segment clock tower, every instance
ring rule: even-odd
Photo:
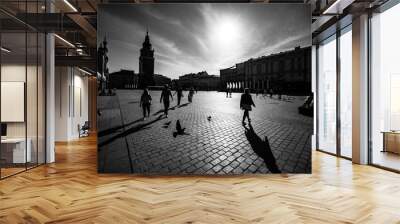
[[[146,88],[146,87],[154,85],[154,49],[153,49],[151,44],[149,35],[147,30],[145,40],[142,45],[142,47],[140,51],[139,66],[139,88]]]

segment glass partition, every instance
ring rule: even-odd
[[[400,4],[399,4],[381,13],[373,15],[371,19],[371,78],[370,82],[371,90],[370,133],[372,143],[371,148],[371,162],[374,164],[396,170],[400,170],[400,71],[400,65],[398,55],[400,51],[400,33],[397,27],[400,20]]]
[[[347,28],[341,31],[341,35],[339,39],[340,46],[339,50],[340,54],[340,106],[340,155],[348,158],[352,158],[352,37],[351,26],[348,26]]]
[[[46,56],[45,49],[45,35],[34,28],[14,18],[0,12],[0,45],[1,49],[0,66],[0,88],[1,92],[0,103],[1,138],[0,151],[0,179],[12,175],[27,170],[45,162],[45,60]],[[32,13],[36,13],[44,9],[38,5],[43,5],[43,1],[36,1],[32,2],[20,1],[18,4],[18,12],[21,13],[27,12]],[[7,6],[11,6],[16,2],[11,2]],[[2,2],[0,6],[5,6]]]
[[[334,35],[319,45],[317,54],[318,54],[318,94],[318,143],[318,149],[327,152],[336,154],[336,135],[336,103],[337,89],[336,84],[337,80],[336,63],[336,36]]]
[[[26,120],[26,82],[27,68],[26,63],[27,59],[26,36],[25,32],[17,33],[1,33],[1,40],[2,53],[1,60],[1,109],[1,122],[2,126],[1,149],[1,159],[2,163],[1,170],[2,178],[26,170],[26,162],[30,162],[30,151],[26,149],[26,135],[27,131]]]

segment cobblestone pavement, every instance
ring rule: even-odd
[[[252,129],[247,125],[242,127],[241,120],[243,112],[239,109],[240,93],[233,93],[231,98],[226,98],[225,93],[213,92],[199,92],[194,95],[193,103],[188,104],[186,91],[180,106],[175,106],[177,101],[175,95],[168,118],[162,116],[162,104],[159,103],[160,91],[151,91],[153,102],[151,109],[151,117],[145,121],[141,121],[142,113],[139,104],[141,91],[135,90],[118,90],[116,96],[110,97],[98,97],[98,107],[102,114],[98,119],[99,133],[99,172],[128,172],[148,174],[230,174],[279,172],[288,173],[311,173],[311,150],[312,118],[298,114],[297,108],[304,101],[304,97],[292,97],[288,100],[280,100],[253,94],[253,98],[257,107],[250,112],[252,120]],[[173,136],[178,118],[185,129],[186,135]]]

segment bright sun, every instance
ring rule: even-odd
[[[245,44],[244,40],[246,33],[243,32],[244,30],[243,22],[237,16],[233,15],[220,15],[209,21],[209,32],[208,39],[211,52],[208,53],[212,55],[214,63],[218,64],[218,66],[225,66],[224,64],[231,60],[231,59],[239,57],[243,53]]]
[[[217,21],[214,27],[215,39],[218,43],[219,44],[225,45],[229,45],[234,44],[237,40],[238,42],[239,32],[238,23],[234,23],[236,22],[231,18],[224,18],[219,21]]]

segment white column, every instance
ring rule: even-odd
[[[50,163],[55,162],[55,146],[54,142],[55,130],[55,41],[53,32],[46,35],[46,163]],[[54,6],[51,1],[46,1],[46,12],[54,12]]]
[[[55,161],[55,147],[54,143],[55,125],[55,49],[54,34],[46,34],[46,64],[47,62],[46,69],[46,163],[51,163]]]
[[[354,19],[353,18],[352,31],[352,71],[352,94],[353,96],[352,103],[352,159],[354,163],[361,164],[368,164],[368,15],[362,15]]]

